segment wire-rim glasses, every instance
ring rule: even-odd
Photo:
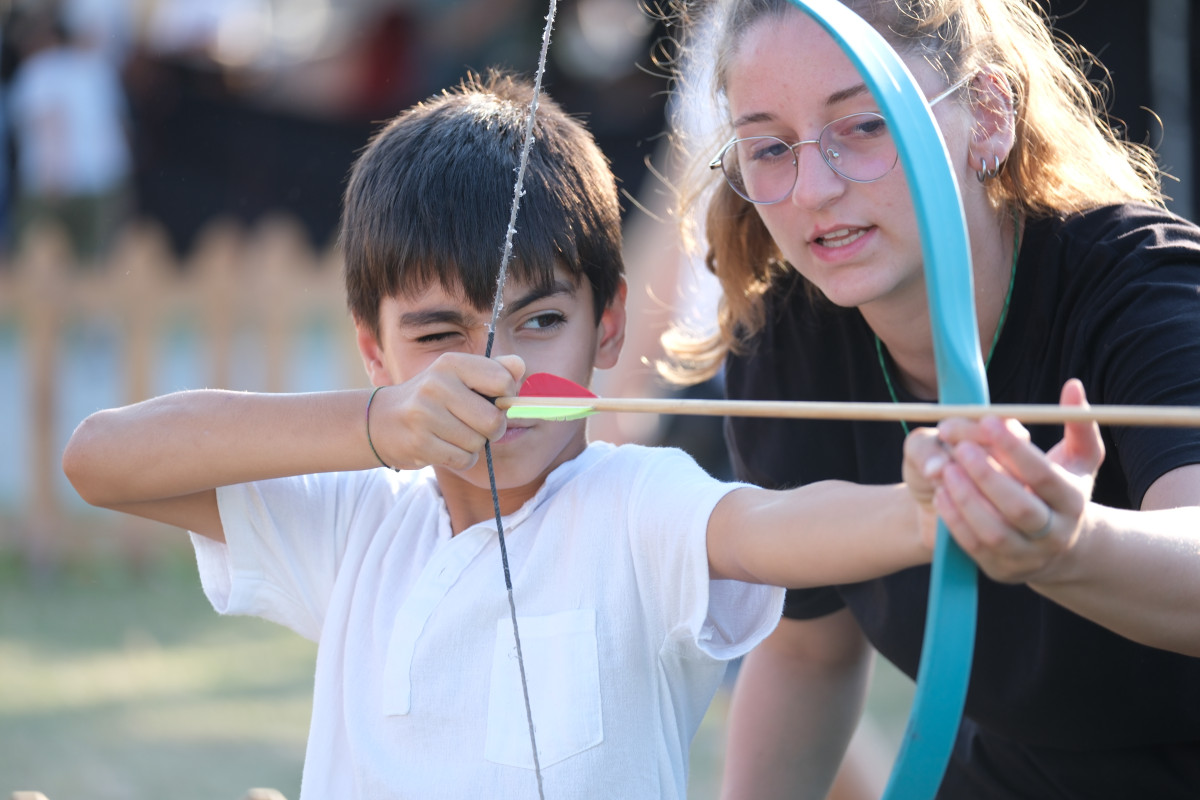
[[[840,177],[855,183],[870,183],[885,177],[896,165],[899,156],[886,119],[876,112],[861,112],[837,118],[825,125],[816,139],[800,141],[790,144],[775,136],[756,136],[732,139],[709,164],[710,169],[720,168],[731,188],[740,196],[754,204],[765,205],[781,202],[791,194],[800,175],[796,150],[804,144],[816,144],[824,162]],[[972,76],[967,76],[928,101],[931,107],[963,86]]]

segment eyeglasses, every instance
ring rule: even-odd
[[[817,139],[800,141],[790,144],[775,136],[757,136],[732,139],[709,164],[710,169],[720,168],[731,188],[749,202],[762,205],[778,203],[791,195],[799,176],[797,149],[804,144],[817,144],[823,160],[838,176],[855,183],[869,183],[881,179],[893,169],[899,157],[885,117],[875,112],[862,112],[835,119],[822,129]],[[974,76],[970,74],[928,101],[931,107],[960,89]]]

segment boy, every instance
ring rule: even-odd
[[[771,586],[860,580],[929,559],[920,535],[929,522],[904,488],[833,485],[777,493],[717,483],[679,451],[586,443],[584,422],[507,421],[486,398],[516,394],[525,372],[550,372],[586,385],[593,369],[616,363],[625,326],[619,214],[614,180],[589,134],[551,102],[541,98],[514,256],[491,360],[481,356],[531,88],[509,76],[493,75],[431,99],[401,115],[376,136],[353,169],[346,194],[342,232],[348,296],[364,364],[376,390],[281,396],[206,391],[182,393],[96,414],[79,426],[64,455],[64,468],[81,495],[92,503],[180,525],[192,531],[205,592],[220,612],[263,615],[319,642],[313,713],[302,788],[304,798],[531,796],[537,787],[485,465],[477,454],[491,441],[546,797],[685,798],[688,745],[724,673],[724,661],[746,652],[775,626],[783,592]],[[896,533],[886,541],[866,537],[886,521]]]

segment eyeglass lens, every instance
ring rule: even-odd
[[[817,144],[823,160],[839,175],[853,182],[871,182],[884,177],[897,163],[897,152],[885,119],[876,113],[858,113],[834,120],[823,128],[816,142],[804,141],[791,145],[776,137],[762,136],[739,139],[729,144],[721,154],[720,161],[725,176],[733,189],[750,202],[767,204],[780,201],[791,192],[798,178],[797,147],[809,143]]]

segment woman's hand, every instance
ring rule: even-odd
[[[957,541],[987,575],[997,581],[1015,583],[1051,579],[1064,554],[1072,549],[1086,532],[1089,503],[1095,475],[1105,455],[1097,425],[1084,422],[1065,424],[1063,439],[1046,454],[1031,443],[1027,430],[1017,421],[989,417],[977,422],[959,419],[946,420],[938,426],[936,441],[927,429],[912,432],[906,445],[905,476],[918,502],[931,504]],[[1062,405],[1087,406],[1082,383],[1073,379],[1064,386],[1061,398]]]

